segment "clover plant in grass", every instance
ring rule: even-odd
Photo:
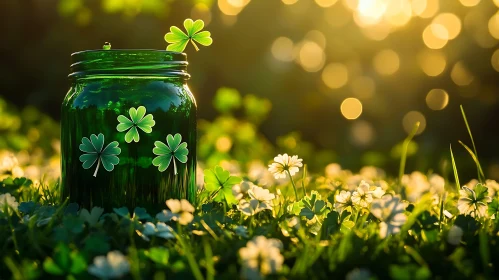
[[[179,28],[173,25],[170,29],[170,32],[165,35],[165,41],[170,44],[167,46],[167,50],[177,52],[183,52],[190,41],[197,52],[199,49],[196,42],[204,46],[210,46],[213,41],[211,37],[211,33],[208,31],[201,31],[204,27],[204,22],[200,20],[193,21],[192,19],[186,19],[184,22],[185,33]]]

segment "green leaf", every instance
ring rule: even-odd
[[[54,260],[48,257],[47,257],[44,262],[43,265],[44,270],[48,273],[50,274],[57,275],[63,275],[65,274],[63,270],[57,266],[57,265],[54,261]]]
[[[105,170],[110,171],[114,170],[114,165],[118,165],[120,159],[116,156],[121,153],[121,149],[117,146],[120,144],[116,141],[113,141],[104,148],[104,136],[101,132],[99,135],[92,134],[89,139],[85,137],[82,138],[82,143],[79,147],[81,151],[85,153],[78,158],[82,163],[83,169],[88,169],[97,163],[97,166],[94,172],[93,176],[96,178],[101,162]]]
[[[213,41],[211,37],[211,33],[207,31],[201,31],[204,27],[204,22],[200,20],[193,21],[192,19],[186,19],[184,22],[184,27],[187,33],[185,33],[177,27],[175,26],[170,27],[170,32],[164,36],[165,41],[170,44],[166,47],[168,51],[183,52],[190,41],[195,48],[195,49],[199,50],[195,42],[197,42],[202,45],[207,46],[211,45]]]
[[[208,169],[204,170],[205,187],[206,191],[211,192],[210,196],[213,197],[214,201],[225,201],[229,205],[235,204],[237,202],[232,192],[232,187],[242,181],[241,177],[234,176],[230,176],[230,173],[226,170],[219,166],[216,166],[212,169]]]
[[[169,253],[168,249],[161,247],[154,247],[149,250],[145,252],[145,255],[154,262],[162,265],[165,266],[168,264],[169,257]]]
[[[101,215],[103,214],[104,210],[103,208],[99,207],[93,207],[90,213],[87,209],[82,209],[79,214],[80,217],[91,226],[95,226],[98,222]]]
[[[166,140],[167,144],[160,141],[155,141],[155,146],[153,149],[153,153],[158,156],[152,160],[153,166],[157,166],[159,171],[162,172],[166,170],[170,165],[173,160],[174,170],[174,174],[177,175],[177,164],[175,161],[177,160],[181,163],[186,163],[188,159],[187,155],[189,152],[187,148],[187,143],[185,142],[182,143],[182,135],[178,133],[173,136],[172,134],[167,135]]]
[[[145,208],[140,207],[136,207],[134,210],[134,218],[136,218],[140,220],[150,219],[152,218],[147,212]]]
[[[63,243],[59,243],[55,249],[54,256],[54,260],[57,265],[60,269],[64,271],[68,271],[70,266],[70,250],[68,246]]]
[[[72,252],[70,256],[71,260],[71,266],[69,270],[70,273],[73,274],[78,274],[83,272],[86,271],[87,265],[87,263],[85,259],[82,255],[75,251],[73,252]]]
[[[497,219],[499,218],[497,214],[499,211],[499,202],[497,198],[494,198],[490,204],[488,204],[488,212],[489,216],[495,215],[496,220]]]
[[[118,132],[123,132],[128,130],[125,136],[125,142],[130,143],[133,141],[135,142],[139,142],[140,138],[139,132],[137,128],[139,128],[146,133],[152,133],[152,128],[155,124],[152,114],[146,115],[146,109],[144,106],[140,106],[137,108],[131,107],[128,112],[130,119],[120,114],[117,119],[119,123],[116,128]]]
[[[130,214],[128,208],[126,207],[122,207],[120,208],[113,208],[113,211],[120,216],[124,218],[130,218]]]

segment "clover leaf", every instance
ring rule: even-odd
[[[161,172],[165,171],[169,166],[171,161],[173,161],[174,169],[174,174],[177,175],[177,171],[176,160],[182,163],[186,163],[188,159],[187,155],[189,153],[186,142],[181,143],[182,139],[181,135],[177,133],[173,137],[170,133],[166,138],[167,144],[160,141],[155,141],[155,146],[153,149],[153,153],[158,156],[152,160],[153,166],[158,166],[158,170]]]
[[[140,106],[136,109],[133,107],[129,109],[129,113],[130,119],[123,115],[119,115],[117,119],[119,123],[116,128],[120,132],[128,131],[125,136],[125,141],[130,144],[132,141],[139,142],[139,133],[137,128],[139,128],[146,133],[152,133],[152,128],[155,124],[152,114],[145,115],[146,113],[146,109],[144,106]]]
[[[119,164],[119,159],[117,155],[121,154],[121,149],[117,146],[120,144],[116,141],[111,142],[104,148],[104,136],[101,132],[99,135],[91,134],[90,139],[84,136],[82,139],[82,144],[79,145],[79,149],[86,154],[81,155],[79,159],[83,163],[82,165],[84,169],[88,169],[94,165],[97,161],[97,166],[93,175],[95,177],[96,177],[101,163],[105,170],[109,172],[113,170],[115,165]]]
[[[243,180],[239,177],[235,176],[230,176],[230,173],[219,166],[216,166],[212,169],[208,169],[204,170],[204,174],[205,188],[207,191],[211,192],[210,196],[214,201],[219,202],[226,201],[228,205],[236,204],[237,202],[232,191],[232,187],[237,184],[238,184]]]
[[[186,19],[184,22],[184,26],[187,32],[187,34],[183,32],[179,27],[173,26],[170,28],[170,32],[165,35],[165,41],[171,44],[167,46],[167,51],[183,52],[187,45],[190,40],[196,51],[200,51],[195,41],[204,46],[210,46],[213,41],[211,37],[211,33],[208,31],[204,31],[200,32],[204,27],[204,22],[200,20],[193,21],[192,19]]]

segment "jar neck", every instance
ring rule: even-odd
[[[166,51],[150,50],[96,50],[94,51],[85,51],[72,54],[72,59],[70,79],[75,79],[126,78],[171,79],[187,80],[191,77],[187,72],[187,65],[186,54]]]

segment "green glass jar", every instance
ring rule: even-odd
[[[185,54],[158,50],[97,50],[73,53],[70,78],[71,87],[63,101],[61,113],[62,197],[77,203],[82,207],[89,208],[99,206],[109,210],[113,207],[127,206],[132,209],[137,206],[152,209],[164,208],[164,202],[169,198],[195,200],[196,184],[196,102],[186,83],[190,76],[186,71],[187,63]]]

